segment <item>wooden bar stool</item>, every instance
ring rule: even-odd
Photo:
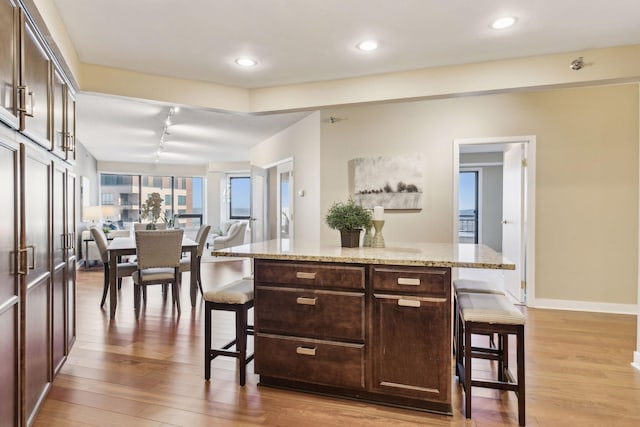
[[[253,354],[247,356],[247,335],[254,335],[253,326],[248,325],[248,310],[254,306],[254,293],[253,280],[238,280],[218,289],[206,290],[203,295],[205,303],[205,344],[204,349],[205,359],[205,380],[209,380],[211,376],[211,361],[218,356],[236,357],[239,362],[239,380],[240,386],[245,386],[246,366],[253,358]],[[217,350],[212,348],[212,322],[211,318],[212,310],[235,311],[236,327],[236,338]],[[228,350],[235,345],[236,351]]]
[[[464,389],[465,397],[465,412],[466,418],[471,418],[471,391],[473,386],[504,390],[516,392],[518,401],[518,419],[520,427],[525,425],[525,379],[524,332],[525,316],[503,295],[480,293],[461,293],[457,295],[458,301],[457,314],[458,328],[456,362],[456,372]],[[475,380],[471,377],[473,357],[498,361],[498,380]],[[499,338],[497,348],[480,348],[471,346],[471,334],[498,334]],[[508,351],[508,338],[510,334],[516,335],[517,343],[517,378],[514,378],[509,368]]]
[[[453,294],[453,312],[454,316],[453,327],[453,349],[455,355],[458,329],[457,310],[457,295],[462,292],[469,293],[484,293],[501,295],[505,295],[503,290],[495,283],[490,281],[473,279],[455,279],[453,282],[454,293]],[[493,334],[489,334],[489,343],[490,347],[495,348],[495,343]]]

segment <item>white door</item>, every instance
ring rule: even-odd
[[[294,230],[293,223],[293,193],[294,189],[293,180],[293,161],[288,161],[277,166],[277,237],[280,239],[292,239]]]
[[[268,236],[268,205],[267,201],[268,193],[268,174],[267,170],[252,165],[251,172],[251,218],[250,222],[251,232],[251,243],[267,240]]]
[[[517,144],[507,144],[504,152],[503,163],[503,217],[502,244],[503,256],[516,264],[516,270],[504,270],[504,282],[505,290],[511,294],[517,301],[524,303],[525,292],[524,285],[524,244],[525,216],[525,181],[526,177],[525,170],[525,144],[519,143]]]

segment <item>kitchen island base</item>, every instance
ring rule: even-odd
[[[452,405],[415,399],[411,399],[388,395],[382,395],[374,393],[361,392],[333,387],[279,379],[270,377],[260,376],[259,386],[308,393],[321,396],[345,399],[361,402],[421,411],[446,415],[452,415]]]
[[[278,387],[426,411],[451,414],[451,269],[446,267],[432,267],[254,259],[255,299],[254,313],[255,327],[255,372],[260,375],[260,385]]]

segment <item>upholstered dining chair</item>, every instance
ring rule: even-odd
[[[134,289],[134,306],[136,318],[139,317],[141,289],[146,303],[146,286],[150,285],[159,284],[163,286],[163,295],[168,284],[172,284],[172,299],[176,306],[178,313],[180,313],[180,262],[183,233],[181,229],[170,230],[136,231],[137,271],[133,273]]]
[[[201,295],[203,294],[203,290],[201,278],[201,261],[204,249],[206,245],[206,241],[211,228],[210,225],[203,224],[199,229],[196,235],[195,241],[198,243],[197,254],[197,258],[196,271],[190,274],[196,274],[196,278],[198,286],[200,290]],[[190,271],[191,267],[191,261],[190,257],[185,257],[180,260],[180,273]]]
[[[103,293],[100,306],[103,308],[109,288],[109,280],[110,274],[117,274],[118,289],[121,287],[123,277],[131,276],[138,268],[136,262],[131,262],[117,263],[117,272],[110,272],[109,265],[109,255],[107,250],[108,240],[106,236],[102,230],[96,226],[91,226],[90,232],[100,255],[104,268],[104,276]]]
[[[151,223],[135,223],[133,224],[134,228],[134,231],[147,231],[147,226]],[[167,224],[163,222],[160,222],[155,224],[155,230],[163,230],[167,229]]]

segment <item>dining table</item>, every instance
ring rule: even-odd
[[[109,256],[109,265],[110,317],[115,318],[117,303],[117,270],[118,260],[123,256],[132,255],[136,255],[136,242],[134,237],[116,237],[108,244],[107,249]],[[196,303],[198,287],[197,282],[197,253],[198,243],[190,238],[183,236],[182,243],[182,253],[190,253],[190,297],[192,307],[195,307]]]

